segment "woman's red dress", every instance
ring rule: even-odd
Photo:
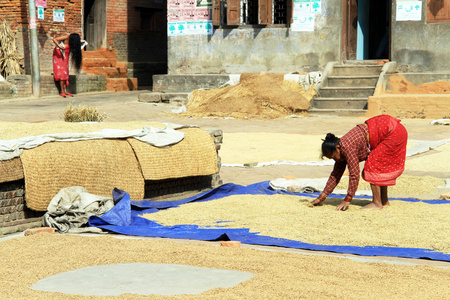
[[[70,50],[69,46],[66,46],[66,49],[61,49],[57,47],[56,46],[53,52],[53,70],[55,81],[66,81],[66,84],[68,87],[69,83],[69,60]]]

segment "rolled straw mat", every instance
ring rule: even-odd
[[[25,178],[24,177],[22,163],[20,159],[21,158],[15,158],[10,160],[4,161],[0,161],[0,183],[13,181],[21,179]]]
[[[163,148],[155,147],[131,138],[128,141],[134,149],[142,170],[143,175],[145,180],[158,180],[172,178],[179,178],[191,176],[196,176],[211,175],[218,172],[217,157],[214,141],[208,132],[199,128],[186,128],[180,130],[186,133],[182,141],[169,147]]]
[[[25,195],[26,205],[30,208],[37,211],[45,211],[52,198],[63,188],[74,186],[82,186],[87,189],[89,193],[102,196],[112,196],[112,192],[115,187],[124,190],[130,194],[132,200],[142,200],[144,196],[145,182],[142,175],[139,164],[129,143],[125,140],[117,140],[103,139],[101,140],[93,140],[69,142],[54,142],[45,144],[29,150],[25,150],[21,156],[25,179]]]

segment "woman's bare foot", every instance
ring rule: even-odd
[[[388,199],[386,202],[383,202],[383,206],[390,206],[390,203]]]
[[[360,208],[361,209],[381,209],[384,207],[382,206],[378,206],[373,202],[370,203]]]

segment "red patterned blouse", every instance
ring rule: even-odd
[[[354,197],[359,183],[360,171],[359,163],[366,160],[370,152],[368,140],[368,128],[366,124],[359,124],[340,139],[339,144],[341,147],[341,156],[345,159],[342,161],[337,161],[334,166],[333,170],[328,180],[325,188],[323,192],[327,195],[331,194],[336,186],[339,182],[347,165],[350,176],[349,177],[349,184],[347,192],[347,196]]]

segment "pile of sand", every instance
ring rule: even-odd
[[[207,90],[195,90],[191,93],[189,101],[187,105],[187,112],[183,113],[184,116],[203,117],[220,117],[249,118],[266,118],[273,119],[306,112],[310,107],[310,102],[316,93],[314,84],[307,91],[297,82],[284,80],[284,74],[271,74],[263,73],[259,74],[245,73],[240,76],[240,83],[234,86],[230,86],[217,89]]]
[[[390,76],[389,79],[390,91],[386,91],[385,93],[390,94],[450,94],[450,82],[446,81],[440,81],[422,84],[418,86],[416,86],[412,83],[405,79],[405,77],[401,75],[394,76]]]
[[[193,224],[205,227],[248,228],[252,231],[261,235],[300,241],[307,243],[329,245],[379,246],[434,249],[441,252],[450,253],[450,225],[448,218],[450,211],[450,205],[444,204],[435,204],[415,203],[403,201],[391,201],[391,206],[381,210],[361,210],[360,207],[368,204],[370,200],[354,199],[346,212],[339,212],[334,209],[343,199],[328,198],[321,207],[310,207],[309,202],[315,198],[290,195],[235,195],[211,201],[187,203],[181,206],[142,216],[167,226],[186,224]]]

